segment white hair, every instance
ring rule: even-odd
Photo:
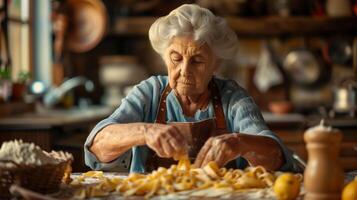
[[[211,11],[194,4],[185,4],[172,11],[166,16],[158,18],[151,26],[149,32],[149,38],[153,49],[161,55],[163,55],[166,49],[170,44],[172,38],[176,36],[192,36],[195,41],[201,43],[207,43],[218,58],[223,59],[231,59],[235,55],[237,48],[237,37],[235,33],[227,24],[224,18],[215,16]]]

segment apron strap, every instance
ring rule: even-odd
[[[172,90],[169,84],[168,83],[160,97],[159,105],[157,109],[157,112],[155,122],[156,123],[166,124],[166,99],[168,95],[171,91]]]
[[[227,133],[226,122],[224,113],[221,100],[221,96],[217,86],[213,79],[212,79],[209,84],[209,88],[211,92],[214,109],[215,116],[216,128],[217,134]]]
[[[217,133],[221,134],[223,133],[227,133],[226,122],[225,117],[222,106],[220,93],[216,84],[212,78],[208,86],[211,92],[211,95],[214,108],[215,118],[216,127]],[[166,99],[168,95],[171,91],[171,88],[168,83],[160,97],[160,100],[156,116],[155,123],[159,123],[166,124]]]

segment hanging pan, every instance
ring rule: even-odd
[[[331,71],[330,66],[325,63],[320,53],[316,53],[312,51],[305,48],[301,48],[299,49],[295,49],[289,52],[285,57],[283,63],[283,67],[289,77],[293,83],[300,87],[307,89],[312,89],[320,87],[328,82],[331,75]]]

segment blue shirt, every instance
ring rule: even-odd
[[[125,158],[129,152],[109,163],[101,163],[89,149],[96,134],[102,129],[110,124],[123,123],[143,122],[154,123],[161,94],[168,83],[168,76],[152,76],[134,87],[126,97],[122,101],[121,105],[107,118],[99,122],[90,133],[84,145],[85,159],[86,165],[95,170],[111,170],[124,162]],[[294,171],[298,170],[291,153],[274,133],[268,129],[262,116],[259,109],[247,92],[234,81],[214,78],[221,95],[221,101],[226,120],[228,131],[232,133],[242,133],[251,134],[269,137],[278,142],[282,149],[285,159],[285,163],[280,170],[287,170]],[[214,109],[211,101],[206,109],[197,111],[193,117],[188,117],[184,115],[180,104],[173,91],[171,91],[166,100],[166,108],[167,106],[166,118],[167,122],[194,122],[214,117]],[[145,172],[145,166],[148,150],[148,146],[136,146],[131,149],[132,156],[130,168],[130,172]],[[239,164],[239,157],[236,162]]]

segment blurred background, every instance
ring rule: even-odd
[[[75,155],[74,171],[84,171],[83,152],[83,143],[90,131],[97,122],[106,117],[120,104],[121,100],[135,84],[153,75],[166,75],[166,68],[160,56],[153,51],[148,40],[148,29],[157,17],[165,15],[175,8],[185,3],[196,3],[227,19],[228,23],[237,34],[239,39],[239,46],[235,58],[223,63],[216,75],[235,80],[251,94],[262,111],[268,126],[280,136],[287,145],[305,160],[307,158],[303,134],[306,128],[318,124],[322,118],[330,125],[341,129],[344,134],[341,152],[341,157],[345,170],[356,169],[357,163],[357,0],[182,0],[17,0],[0,0],[0,142],[16,138],[34,142],[46,150],[57,149],[69,151]]]

